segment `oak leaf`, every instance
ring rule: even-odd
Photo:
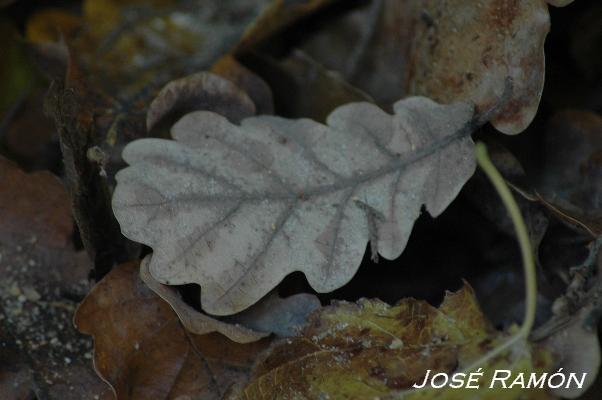
[[[475,169],[471,132],[482,118],[474,116],[472,104],[464,103],[442,106],[426,98],[414,97],[396,102],[394,116],[369,103],[354,103],[339,107],[330,114],[325,126],[309,119],[289,120],[280,117],[262,116],[244,119],[239,126],[212,112],[200,111],[186,115],[171,129],[175,141],[159,139],[140,139],[127,145],[122,155],[130,166],[116,174],[117,184],[113,199],[113,209],[124,234],[131,239],[152,246],[154,252],[149,269],[154,278],[165,284],[201,284],[201,304],[206,313],[227,316],[245,309],[259,300],[289,274],[296,271],[304,272],[311,286],[319,292],[329,292],[347,283],[359,267],[367,241],[371,241],[373,253],[391,259],[398,257],[404,249],[414,222],[424,204],[431,215],[438,216],[455,197]]]
[[[138,263],[127,263],[115,268],[95,286],[77,309],[74,322],[80,331],[93,336],[95,345],[94,364],[97,373],[110,385],[119,400],[173,399],[190,397],[211,400],[220,400],[233,383],[245,380],[258,353],[267,347],[269,339],[249,344],[238,344],[219,334],[195,335],[187,332],[170,306],[148,289],[138,276]]]
[[[189,332],[199,335],[215,332],[219,333],[238,343],[247,343],[259,340],[273,333],[279,336],[294,336],[305,323],[306,316],[321,306],[315,295],[302,293],[284,298],[272,293],[251,307],[242,312],[220,320],[214,318],[195,309],[184,301],[175,287],[161,284],[154,279],[148,270],[151,256],[147,256],[140,264],[140,278],[152,291],[168,303],[177,314],[182,324]]]
[[[412,95],[426,96],[442,103],[458,101],[472,101],[479,108],[488,108],[504,89],[504,80],[509,76],[513,78],[515,88],[512,97],[502,112],[490,121],[499,130],[508,134],[518,134],[529,125],[537,111],[543,88],[545,71],[544,42],[550,28],[548,5],[561,6],[569,4],[570,0],[543,1],[537,0],[511,1],[485,0],[477,4],[470,0],[453,0],[444,2],[437,0],[379,0],[365,3],[365,7],[351,10],[338,19],[312,32],[302,46],[308,53],[328,67],[341,72],[349,82],[371,94],[381,106],[387,105],[403,96]],[[347,46],[352,41],[358,46]]]

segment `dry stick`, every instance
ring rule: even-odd
[[[527,339],[533,327],[536,313],[536,298],[537,294],[536,273],[533,251],[531,245],[526,226],[518,206],[511,193],[504,179],[492,163],[488,155],[486,147],[483,143],[479,142],[476,146],[476,156],[478,164],[488,177],[498,193],[512,220],[520,247],[521,251],[525,278],[526,304],[524,319],[521,327],[518,332],[505,342],[471,364],[466,370],[470,371],[486,363],[507,350],[519,341]]]

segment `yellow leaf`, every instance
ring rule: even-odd
[[[519,372],[525,372],[527,381],[530,372],[542,372],[552,367],[551,357],[543,350],[521,340],[506,353],[494,358],[485,365],[476,365],[472,372],[481,367],[484,375],[480,380],[480,389],[429,388],[420,390],[411,388],[414,383],[422,383],[427,370],[448,373],[460,372],[471,365],[484,354],[507,340],[510,334],[494,330],[483,315],[470,286],[465,285],[459,292],[447,294],[441,306],[436,308],[423,301],[405,299],[395,306],[390,306],[382,301],[362,299],[356,303],[338,302],[315,313],[301,336],[286,340],[273,347],[263,361],[258,364],[248,385],[232,397],[238,399],[345,399],[349,400],[380,399],[459,399],[470,398],[504,400],[524,398],[535,399],[549,399],[549,395],[541,389],[524,389],[518,385],[510,389],[488,388],[495,369],[512,370],[511,382]]]

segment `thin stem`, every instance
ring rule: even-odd
[[[480,366],[507,350],[516,343],[524,339],[527,339],[533,327],[536,313],[537,297],[536,271],[533,252],[527,229],[519,208],[508,187],[504,179],[492,163],[488,155],[486,147],[483,143],[479,142],[476,146],[476,156],[478,164],[489,178],[498,193],[512,220],[520,247],[521,251],[525,278],[526,302],[524,319],[521,327],[517,333],[505,342],[474,362],[467,370],[471,370]]]
[[[526,225],[524,221],[519,208],[504,179],[495,167],[489,158],[485,144],[479,142],[476,146],[476,157],[479,165],[491,181],[502,200],[512,220],[521,251],[525,278],[526,300],[525,314],[520,333],[525,337],[529,335],[533,327],[536,313],[537,295],[536,271],[532,247]]]

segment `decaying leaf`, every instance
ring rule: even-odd
[[[212,72],[230,81],[247,93],[255,105],[256,109],[256,114],[261,115],[270,114],[274,114],[274,104],[272,90],[263,79],[241,64],[231,55],[228,54],[221,58],[212,66],[211,71]]]
[[[238,51],[245,51],[263,41],[263,40],[307,15],[312,13],[326,6],[335,0],[297,0],[293,1],[281,0],[273,0],[270,4],[262,13],[246,30],[238,46]]]
[[[175,140],[145,139],[132,142],[124,149],[123,157],[130,166],[118,173],[113,208],[125,235],[154,249],[149,271],[160,283],[171,284],[195,283],[201,285],[202,308],[210,314],[227,315],[246,309],[270,291],[287,275],[295,271],[304,272],[311,286],[319,292],[329,292],[349,282],[361,262],[366,244],[370,240],[379,254],[388,259],[399,257],[404,248],[414,222],[424,204],[431,215],[438,216],[455,197],[475,168],[471,133],[480,118],[474,116],[472,104],[464,103],[442,106],[420,96],[395,103],[395,114],[391,116],[370,103],[355,103],[339,107],[329,116],[326,126],[308,119],[296,120],[267,116],[247,118],[238,126],[212,112],[195,112],[184,117],[171,129]]]
[[[147,114],[146,126],[149,133],[161,119],[169,119],[169,127],[183,115],[195,110],[205,110],[212,111],[224,116],[234,123],[238,123],[244,118],[255,115],[256,108],[254,103],[246,93],[230,81],[208,72],[201,72],[169,82],[157,95],[150,105]]]
[[[480,381],[481,390],[448,388],[413,390],[412,385],[423,380],[427,370],[450,373],[463,370],[482,354],[506,339],[506,335],[492,329],[480,310],[471,288],[465,285],[459,292],[448,293],[438,310],[422,300],[405,299],[395,306],[390,306],[378,300],[361,300],[357,303],[338,302],[313,314],[309,323],[300,336],[279,342],[268,351],[266,357],[256,365],[248,386],[232,395],[234,399],[256,400],[277,398],[312,399],[326,398],[355,400],[376,399],[522,399],[528,393],[530,399],[548,399],[545,391],[516,387],[509,389],[487,390],[494,368],[509,368],[513,373],[542,371],[550,367],[550,357],[542,350],[521,341],[512,351],[481,366],[486,374]]]
[[[598,329],[601,313],[600,295],[602,294],[602,259],[599,252],[602,247],[602,235],[591,245],[589,253],[584,262],[575,267],[571,268],[570,281],[564,294],[556,299],[552,308],[554,315],[545,323],[540,326],[531,336],[533,340],[542,341],[543,345],[552,353],[558,367],[579,374],[585,374],[583,387],[563,388],[555,388],[552,392],[563,398],[578,398],[583,394],[593,385],[597,378],[601,363]]]
[[[492,104],[503,90],[505,77],[511,77],[516,86],[511,99],[504,109],[492,122],[497,129],[507,134],[515,134],[524,130],[533,118],[537,110],[544,83],[544,61],[543,44],[549,29],[548,4],[544,1],[536,0],[514,1],[484,0],[478,3],[468,0],[441,1],[437,0],[382,0],[370,2],[363,8],[353,11],[314,34],[303,47],[313,56],[331,68],[341,71],[349,81],[372,95],[383,106],[407,94],[427,96],[439,102],[470,101],[485,109]],[[549,1],[555,5],[566,5],[571,1]],[[342,45],[351,42],[358,44],[354,47]]]
[[[572,318],[566,319],[564,325],[545,340],[544,345],[552,352],[560,367],[567,371],[573,372],[580,375],[585,373],[586,377],[582,388],[558,388],[553,391],[555,394],[564,398],[577,398],[587,391],[597,378],[601,363],[599,338],[595,329],[597,324],[594,320],[589,325],[587,320],[591,317],[594,308],[591,304],[582,309],[575,315]]]
[[[246,57],[246,62],[269,83],[273,89],[275,101],[278,105],[278,115],[290,118],[310,118],[320,122],[325,121],[331,111],[337,107],[348,103],[364,101],[369,102],[375,102],[369,95],[346,82],[338,73],[328,70],[301,51],[295,51],[283,60],[278,60],[259,54]]]
[[[536,114],[543,89],[545,66],[543,44],[549,29],[549,16],[546,2],[537,0],[521,1],[505,1],[489,0],[481,2],[477,8],[473,1],[455,0],[450,4],[432,0],[423,4],[422,21],[419,25],[412,60],[410,83],[410,93],[428,96],[440,102],[447,102],[468,99],[485,108],[494,103],[503,90],[506,77],[511,76],[516,87],[510,100],[499,115],[490,121],[499,130],[508,134],[515,134],[525,130]]]
[[[0,220],[2,224],[0,231],[0,240],[16,242],[30,240],[31,235],[35,235],[37,241],[46,246],[58,248],[67,247],[70,243],[73,227],[69,205],[69,197],[59,179],[48,172],[36,172],[28,175],[13,163],[0,156]]]
[[[138,263],[128,263],[115,268],[92,290],[76,311],[75,323],[80,331],[93,336],[95,344],[94,361],[96,371],[113,389],[119,400],[173,399],[192,398],[219,400],[233,382],[245,381],[249,369],[258,353],[270,343],[267,339],[251,344],[237,344],[218,334],[198,335],[189,334],[180,324],[177,316],[168,305],[145,286],[138,276]]]
[[[269,335],[269,332],[255,331],[240,325],[223,322],[200,312],[184,302],[175,288],[161,284],[153,278],[148,269],[151,257],[147,256],[140,264],[140,278],[153,292],[169,304],[177,315],[185,329],[194,334],[201,335],[214,332],[218,332],[232,340],[238,343],[247,343],[259,340]]]
[[[183,325],[189,332],[199,335],[214,332],[220,333],[238,343],[246,343],[256,341],[273,333],[279,336],[293,336],[297,334],[300,327],[305,324],[305,318],[321,305],[316,296],[308,294],[299,294],[283,298],[274,293],[267,296],[256,304],[242,312],[220,320],[216,319],[196,310],[185,302],[173,286],[164,285],[156,281],[150,273],[148,267],[152,256],[148,256],[141,262],[140,276],[147,286],[170,305],[179,317]]]
[[[304,293],[293,295],[283,298],[272,292],[257,303],[240,313],[223,318],[224,321],[239,324],[258,331],[271,332],[280,337],[286,337],[298,335],[302,327],[306,324],[308,315],[320,307],[320,301],[315,295]]]

